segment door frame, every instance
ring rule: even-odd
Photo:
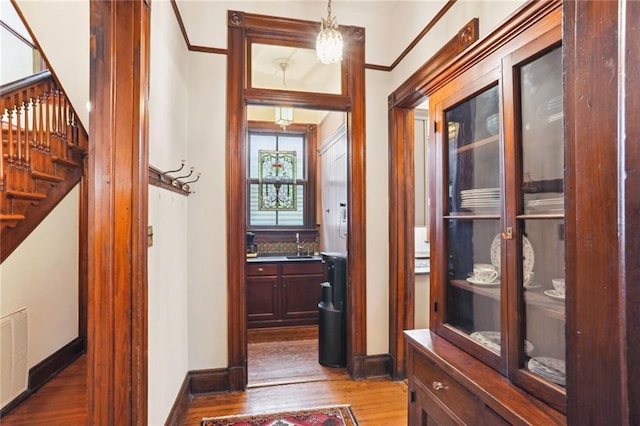
[[[227,161],[226,176],[228,320],[228,369],[230,390],[244,390],[247,384],[247,335],[245,267],[246,197],[246,104],[274,105],[285,100],[290,106],[327,110],[343,111],[347,113],[349,167],[348,172],[348,246],[347,355],[347,369],[352,378],[362,378],[365,374],[366,342],[366,253],[365,170],[365,94],[364,29],[359,27],[339,26],[346,45],[342,66],[342,94],[337,95],[249,88],[247,72],[249,62],[248,41],[250,37],[275,44],[313,48],[318,30],[318,23],[314,22],[228,11],[227,112],[226,145]]]

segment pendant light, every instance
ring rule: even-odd
[[[326,19],[323,18],[321,22],[321,30],[316,39],[316,51],[317,57],[323,64],[329,64],[339,62],[342,60],[343,45],[343,39],[338,29],[338,25],[335,17],[332,16],[331,4],[331,0],[328,0],[328,4],[327,8],[328,14]]]
[[[286,131],[286,127],[292,123],[293,123],[293,108],[279,106],[275,108],[275,123],[281,126],[284,131]],[[285,77],[286,71],[290,64],[286,61],[284,61],[279,64],[283,74],[283,87],[286,88],[286,84]]]

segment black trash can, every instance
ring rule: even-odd
[[[318,305],[319,311],[319,363],[324,366],[335,367],[341,367],[346,366],[346,282],[346,253],[321,253],[325,267],[325,276],[327,281],[322,283],[322,299]]]

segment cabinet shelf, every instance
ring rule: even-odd
[[[556,301],[544,295],[539,293],[540,289],[530,289],[525,291],[525,302],[527,306],[537,309],[549,316],[561,320],[565,321],[565,307],[563,302]],[[496,300],[500,300],[501,287],[497,285],[493,287],[472,285],[465,280],[451,280],[450,284],[455,287]]]
[[[494,143],[499,141],[499,135],[494,135],[489,137],[475,141],[466,145],[457,148],[456,153],[460,153]]]

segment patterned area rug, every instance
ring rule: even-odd
[[[337,406],[321,407],[312,409],[273,413],[250,415],[240,415],[217,417],[203,418],[202,422],[202,426],[357,426],[358,424],[353,414],[349,405],[335,405]]]

